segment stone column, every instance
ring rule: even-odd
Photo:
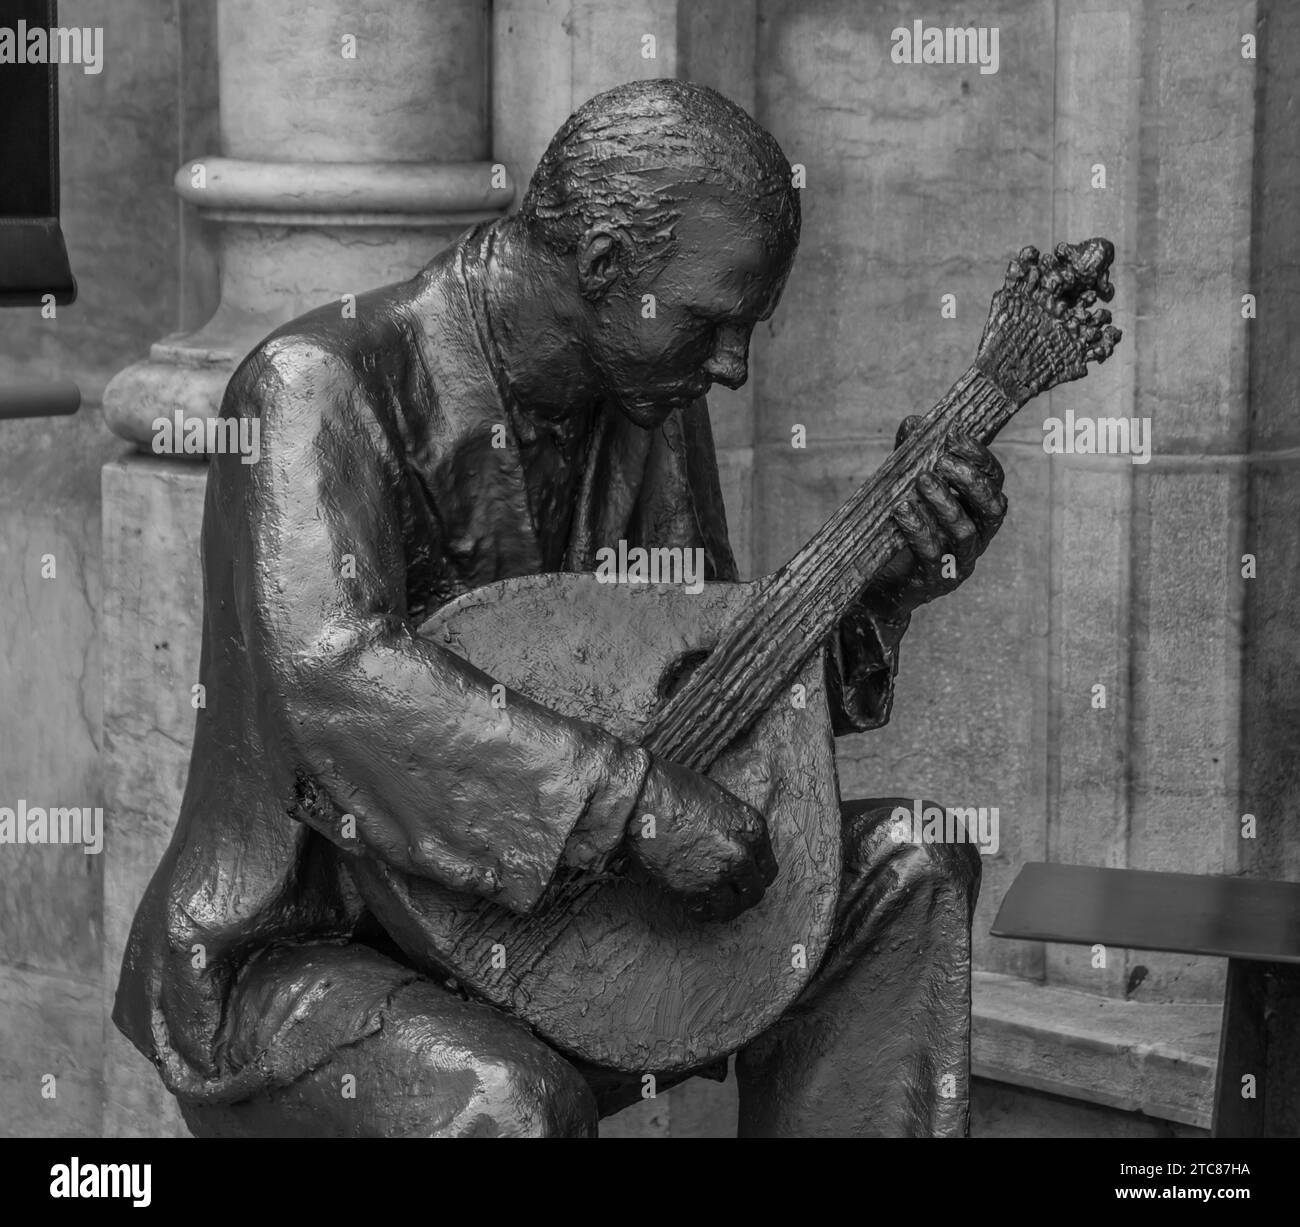
[[[1254,876],[1300,881],[1300,700],[1300,433],[1300,351],[1295,340],[1300,324],[1300,232],[1295,223],[1294,202],[1300,187],[1300,147],[1293,116],[1293,67],[1300,45],[1300,10],[1277,0],[1259,0],[1255,22],[1242,28],[1259,34],[1258,86],[1256,96],[1253,238],[1248,287],[1233,286],[1235,308],[1248,288],[1257,301],[1256,319],[1231,325],[1248,332],[1249,425],[1240,539],[1234,552],[1255,557],[1257,579],[1245,580],[1234,556],[1228,573],[1241,597],[1240,722],[1241,750],[1232,782],[1237,789],[1237,806],[1226,813],[1224,843],[1236,852],[1241,871]],[[1241,817],[1248,812],[1256,817],[1256,839],[1243,839]]]
[[[260,5],[249,0],[218,0],[218,31],[221,155],[195,156],[175,173],[176,192],[217,226],[222,298],[214,316],[196,332],[165,338],[153,346],[149,359],[120,373],[105,396],[106,415],[117,434],[148,447],[154,418],[179,408],[203,417],[215,413],[232,367],[269,330],[307,310],[409,276],[467,225],[500,211],[513,197],[510,187],[492,187],[487,111],[486,0],[443,0],[430,4],[391,6],[368,0]]]
[[[509,180],[494,174],[488,146],[488,0],[445,0],[395,5],[379,0],[290,0],[270,5],[244,0],[217,0],[220,150],[199,151],[176,172],[176,190],[212,228],[220,278],[220,305],[202,328],[159,340],[146,359],[117,374],[104,394],[105,413],[113,430],[145,452],[110,462],[104,469],[104,761],[109,844],[104,887],[105,978],[110,1006],[127,932],[140,897],[170,838],[185,782],[194,718],[190,687],[197,681],[202,603],[198,548],[205,470],[200,458],[148,455],[156,417],[216,415],[227,378],[242,356],[269,330],[309,309],[410,276],[469,223],[498,213],[513,198]],[[173,1104],[154,1073],[108,1023],[104,1134],[130,1136],[186,1133]]]

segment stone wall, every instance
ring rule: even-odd
[[[167,188],[188,136],[210,103],[214,81],[189,53],[203,29],[197,10],[183,32],[174,0],[64,0],[59,13],[64,24],[106,27],[103,69],[98,75],[67,67],[60,71],[62,219],[80,297],[49,320],[37,309],[7,309],[0,351],[0,384],[67,377],[80,385],[84,408],[74,417],[0,422],[0,554],[9,582],[0,586],[0,804],[105,806],[102,768],[102,620],[106,588],[101,558],[100,470],[106,457],[129,449],[106,428],[101,405],[106,382],[155,338],[211,310],[210,280],[201,253],[187,238],[182,206]],[[0,1136],[97,1136],[102,1132],[102,869],[115,853],[117,813],[107,809],[105,854],[89,857],[76,848],[0,848],[0,969]],[[55,1097],[43,1099],[41,1077],[55,1074]],[[54,554],[55,577],[42,579],[42,557]]]
[[[759,4],[758,113],[807,172],[803,254],[756,360],[755,567],[776,567],[884,456],[899,416],[925,410],[971,357],[1001,264],[1015,248],[1103,234],[1116,241],[1116,318],[1126,338],[1109,365],[1027,407],[998,440],[1012,510],[1002,534],[959,595],[920,612],[904,645],[898,702],[887,730],[840,744],[846,793],[897,792],[1001,810],[1001,852],[988,859],[976,931],[977,965],[1118,997],[1136,976],[1141,1001],[1219,1001],[1221,962],[1117,950],[1097,969],[1088,950],[992,940],[990,919],[1020,864],[1031,859],[1192,872],[1297,875],[1300,829],[1287,739],[1294,735],[1294,506],[1294,270],[1283,202],[1296,167],[1297,138],[1282,118],[1296,46],[1296,14],[1278,4],[1098,0],[984,5],[978,23],[1001,28],[999,70],[889,63],[890,30],[912,24],[912,5],[770,2]],[[1070,409],[1079,415],[1150,418],[1154,453],[1148,465],[1113,457],[1045,455],[1042,420]],[[925,9],[929,25],[970,24],[969,6],[943,2]],[[790,448],[791,422],[808,424],[808,451]],[[1257,815],[1258,838],[1240,839],[1240,816]],[[1243,579],[1242,554],[1258,555],[1258,579]],[[1243,57],[1243,35],[1259,36],[1260,59]],[[1256,295],[1258,319],[1242,318],[1246,293]],[[943,294],[956,295],[955,319],[940,313]]]

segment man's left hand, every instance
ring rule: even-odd
[[[955,589],[970,575],[979,556],[984,552],[1006,515],[1007,501],[1002,492],[1004,469],[989,450],[968,435],[953,432],[935,465],[917,479],[913,489],[893,511],[893,518],[907,545],[875,573],[866,595],[870,603],[893,620],[900,620],[922,605]],[[909,417],[899,428],[896,445],[901,444],[921,422],[919,417]]]

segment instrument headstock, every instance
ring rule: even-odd
[[[1123,336],[1111,323],[1111,313],[1095,304],[1112,300],[1115,290],[1108,277],[1115,249],[1107,239],[1097,237],[1077,244],[1060,243],[1049,255],[1027,246],[1009,264],[1003,287],[994,295],[975,366],[995,381],[1018,407],[1045,390],[1085,376],[1089,362],[1105,362]]]

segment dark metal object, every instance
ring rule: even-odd
[[[35,417],[64,416],[75,414],[81,406],[81,391],[73,381],[60,380],[22,385],[0,386],[0,420],[5,420]]]
[[[1300,884],[1242,878],[1037,863],[1025,864],[1004,900],[991,930],[994,936],[1074,943],[1100,943],[1128,948],[1300,963]]]
[[[1300,1138],[1300,967],[1293,963],[1268,962],[1234,958],[1229,960],[1216,1082],[1212,1131],[1215,1137]]]
[[[973,849],[893,841],[877,806],[838,809],[831,734],[879,727],[888,717],[899,643],[914,609],[965,579],[1003,519],[1002,470],[980,442],[952,431],[991,432],[1034,392],[1080,375],[1119,338],[1099,310],[1110,252],[1101,240],[1013,263],[973,367],[860,494],[855,523],[829,527],[799,560],[810,586],[807,626],[779,637],[782,685],[800,677],[807,703],[775,712],[764,660],[746,659],[732,633],[764,607],[763,585],[737,585],[703,392],[744,382],[750,332],[775,309],[798,243],[799,206],[788,163],[770,135],[715,92],[658,80],[613,89],[580,108],[551,143],[517,216],[476,227],[408,282],[361,296],[353,319],[327,306],[277,330],[234,373],[222,413],[261,424],[261,460],[218,454],[210,462],[203,534],[205,602],[201,709],[179,826],[132,927],[114,1020],[159,1069],[197,1133],[584,1133],[647,1073],[675,1081],[742,1053],[742,1127],[749,1133],[961,1134],[966,1126],[970,922],[979,866]],[[659,643],[691,598],[676,590],[637,598],[662,609],[639,628],[575,603],[603,549],[696,550],[714,593],[676,645]],[[524,601],[462,660],[454,634],[458,615],[511,593],[555,599]],[[665,646],[690,654],[720,628],[717,653],[740,699],[696,681],[716,678],[711,657],[685,678],[663,676]],[[661,697],[673,720],[641,729]],[[593,678],[579,667],[582,652],[605,655]],[[791,806],[811,813],[810,826],[784,825]],[[940,575],[945,552],[959,559],[958,577]],[[794,591],[785,572],[770,581],[784,600]]]
[[[59,219],[58,66],[54,63],[7,63],[0,66],[0,307],[42,306],[49,295],[58,306],[75,302],[76,288]],[[56,0],[0,0],[0,27],[54,29],[58,24]]]
[[[1300,884],[1239,878],[1035,863],[1024,866],[1008,893],[991,928],[994,936],[1229,957],[1215,1095],[1213,1133],[1223,1137],[1300,1137]]]

